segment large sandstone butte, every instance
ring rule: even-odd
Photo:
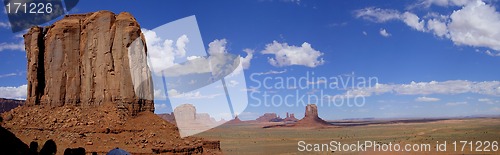
[[[319,126],[326,126],[330,125],[330,124],[322,119],[318,116],[318,110],[316,105],[314,104],[308,104],[306,107],[305,114],[304,118],[296,122],[294,126],[312,127]]]
[[[196,134],[207,130],[217,126],[225,122],[219,121],[217,121],[213,118],[207,113],[198,113],[196,112],[196,108],[194,105],[190,104],[184,104],[177,106],[174,110],[173,114],[176,121],[176,125],[178,126],[181,137],[183,137]]]
[[[26,106],[20,106],[9,111],[1,114],[3,120],[0,125],[11,132],[25,144],[34,141],[42,144],[49,139],[53,139],[57,145],[57,154],[63,154],[65,148],[71,148],[84,147],[88,153],[93,152],[103,154],[114,148],[118,147],[126,150],[132,154],[216,154],[220,153],[220,142],[207,140],[195,137],[181,137],[177,126],[167,122],[154,114],[152,83],[149,70],[146,64],[146,55],[145,40],[142,35],[138,22],[128,13],[121,13],[117,15],[108,11],[100,11],[92,13],[77,15],[69,15],[47,27],[33,27],[24,35],[28,62],[28,92]]]
[[[139,47],[145,47],[145,40],[139,25],[134,17],[128,13],[121,13],[117,15],[108,11],[101,11],[93,13],[74,15],[67,15],[61,20],[48,27],[32,27],[24,36],[28,63],[27,67],[28,91],[26,105],[46,105],[52,107],[67,105],[73,105],[85,107],[93,107],[107,103],[114,103],[120,110],[124,110],[129,114],[134,115],[142,111],[154,111],[153,93],[151,76],[146,64],[146,47],[138,50],[128,50],[134,44],[140,44]],[[135,42],[136,38],[141,40]]]

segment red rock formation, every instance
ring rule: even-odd
[[[46,105],[51,106],[74,105],[88,107],[109,103],[114,103],[121,109],[126,110],[129,114],[134,115],[142,111],[154,111],[152,83],[145,59],[146,47],[138,51],[130,51],[129,47],[137,44],[141,47],[145,47],[145,39],[136,20],[128,13],[121,13],[117,15],[108,11],[99,11],[99,12],[77,15],[68,15],[61,20],[48,27],[33,27],[24,35],[28,61],[27,70],[28,88],[27,105]],[[137,38],[141,41],[134,42]]]
[[[291,114],[287,113],[287,117],[283,120],[286,122],[294,122],[298,121],[297,117],[296,119],[293,113]]]
[[[306,107],[305,113],[305,117],[298,121],[296,122],[294,126],[312,127],[319,126],[324,126],[331,125],[325,121],[318,116],[318,112],[317,107],[315,104],[308,104]]]
[[[225,124],[238,124],[243,122],[237,117],[239,116],[235,116],[235,118],[226,122]]]

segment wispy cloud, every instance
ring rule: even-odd
[[[15,76],[18,74],[16,73],[6,73],[8,74],[4,74],[0,75],[0,78],[8,77]]]
[[[441,100],[438,98],[427,97],[423,96],[425,97],[419,97],[415,99],[415,101],[420,102],[436,102]]]
[[[0,43],[0,52],[6,50],[20,51],[24,51],[25,50],[24,48],[24,44],[23,42],[20,42],[16,43]]]
[[[465,102],[449,102],[445,104],[447,105],[445,106],[453,106],[466,105],[469,103]]]
[[[177,92],[175,89],[170,89],[172,90],[169,90],[168,94],[170,98],[175,98],[192,99],[210,99],[220,96],[224,94],[207,94],[209,95],[202,94],[198,91],[194,92],[182,93]]]
[[[251,74],[259,75],[263,75],[278,74],[282,74],[287,72],[287,70],[285,69],[281,71],[278,71],[272,70],[265,72],[259,72],[253,73]]]
[[[493,100],[489,98],[482,98],[478,99],[479,102],[483,102],[489,104],[491,104],[500,103],[500,101],[496,100]]]
[[[10,29],[11,26],[9,22],[0,22],[0,28],[3,28]]]
[[[500,81],[489,81],[477,82],[462,80],[451,80],[440,82],[436,81],[426,82],[412,82],[408,84],[382,84],[378,83],[371,87],[364,87],[352,89],[343,94],[332,96],[339,98],[350,98],[358,96],[363,96],[365,97],[387,93],[392,93],[400,95],[419,95],[442,94],[448,95],[453,94],[457,94],[470,93],[486,95],[495,96],[500,96]]]

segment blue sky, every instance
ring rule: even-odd
[[[142,28],[151,30],[162,25],[188,16],[195,15],[205,48],[210,49],[209,44],[224,48],[226,52],[246,57],[249,51],[253,55],[249,60],[248,68],[244,70],[248,89],[249,105],[239,116],[244,119],[251,119],[266,112],[275,112],[282,116],[287,112],[295,113],[298,118],[303,116],[304,108],[302,104],[294,106],[255,106],[257,101],[264,99],[264,92],[284,98],[286,95],[323,94],[322,99],[340,98],[353,99],[355,95],[364,97],[365,101],[363,106],[335,106],[319,105],[320,116],[329,119],[375,117],[379,118],[396,117],[427,117],[462,116],[500,113],[500,35],[500,18],[499,3],[494,1],[429,0],[413,1],[369,1],[365,0],[353,1],[264,0],[254,1],[150,1],[146,2],[124,1],[89,1],[80,2],[70,13],[83,13],[101,10],[109,10],[116,13],[127,11],[136,17]],[[25,98],[26,71],[26,56],[20,35],[11,33],[6,14],[1,14],[0,19],[0,66],[0,97],[17,98]],[[351,76],[365,78],[376,77],[379,83],[368,86],[343,89],[281,88],[259,88],[251,89],[266,78],[273,79],[291,77],[299,78],[314,72],[314,77],[335,77],[345,79]],[[158,102],[157,113],[171,111]],[[251,74],[261,74],[252,81]],[[323,83],[316,81],[308,81],[312,83]]]

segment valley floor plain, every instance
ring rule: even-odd
[[[276,125],[280,123],[261,123],[248,121],[238,124],[233,124],[223,125],[197,135],[195,136],[221,140],[221,150],[226,154],[333,154],[439,154],[499,154],[500,150],[494,151],[491,150],[493,146],[491,143],[500,141],[500,118],[468,118],[464,119],[445,119],[423,120],[414,119],[405,121],[383,120],[354,121],[353,125],[334,126],[323,128],[304,128],[288,127],[264,128],[265,126]],[[318,152],[303,152],[299,151],[298,141],[302,141],[312,144],[318,144],[329,143],[332,141],[348,144],[356,143],[358,141],[374,141],[380,144],[398,144],[402,146],[406,144],[430,144],[432,150],[425,152],[421,151],[399,152],[394,152],[373,151],[373,149],[368,149],[365,151],[346,151],[348,152],[326,150]],[[446,141],[446,151],[435,151],[437,142],[440,144]],[[470,151],[470,147],[468,143],[461,152],[462,146],[461,141],[472,142],[473,151]],[[479,150],[485,150],[485,141],[490,142],[488,152],[483,151],[481,152],[475,151],[479,146]],[[457,142],[455,152],[453,142]]]

